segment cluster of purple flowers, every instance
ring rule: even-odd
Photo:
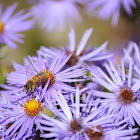
[[[131,42],[130,46],[132,51],[124,50],[124,54],[119,65],[114,65],[113,63],[112,54],[106,50],[107,42],[106,42],[94,50],[93,48],[85,48],[92,31],[92,29],[87,30],[84,34],[78,46],[75,43],[75,34],[73,28],[69,34],[69,44],[67,47],[58,49],[52,47],[50,48],[41,47],[37,52],[37,56],[30,56],[24,59],[24,65],[14,63],[15,71],[11,72],[7,77],[7,81],[8,85],[0,85],[4,90],[0,91],[1,94],[0,99],[0,138],[9,140],[10,139],[16,140],[27,139],[37,139],[38,136],[46,139],[67,140],[129,140],[138,138],[136,124],[140,126],[140,79],[139,81],[140,73],[140,55],[139,50],[136,44]]]
[[[114,58],[112,53],[106,50],[108,42],[103,43],[103,44],[95,49],[91,47],[86,48],[87,42],[92,32],[92,28],[88,29],[84,34],[78,46],[76,45],[76,41],[74,29],[72,28],[68,37],[69,41],[69,46],[57,49],[52,47],[48,48],[41,46],[37,52],[37,56],[29,56],[24,59],[24,65],[15,63],[13,64],[15,71],[10,72],[7,76],[6,84],[1,84],[0,87],[4,89],[0,91],[0,139],[5,140],[43,139],[68,140],[128,140],[137,139],[138,128],[140,125],[140,55],[139,49],[136,43],[130,42],[127,49],[124,49],[124,54],[120,58],[120,62],[118,65],[114,64]],[[28,2],[34,4],[26,14],[24,10],[15,13],[17,2],[3,10],[0,4],[0,45],[7,45],[14,49],[18,47],[16,43],[24,43],[23,39],[24,35],[20,33],[32,29],[36,20],[39,23],[43,29],[47,29],[47,31],[51,32],[58,29],[63,30],[68,23],[73,28],[74,22],[83,21],[79,10],[84,9],[88,15],[96,15],[103,20],[107,20],[112,16],[112,24],[117,25],[121,9],[122,7],[128,15],[132,15],[132,8],[136,8],[136,4],[134,0],[32,0]]]
[[[91,0],[91,2],[86,6],[86,10],[88,14],[92,16],[94,11],[95,12],[96,12],[97,17],[106,21],[107,20],[111,17],[112,17],[112,25],[115,26],[117,25],[119,17],[121,12],[121,8],[123,7],[123,8],[127,14],[131,17],[132,15],[132,7],[133,9],[137,7],[135,1],[136,0],[114,0],[116,1],[112,0]]]
[[[26,14],[24,14],[24,10],[20,10],[20,11],[14,14],[15,8],[17,7],[17,3],[15,3],[11,6],[9,6],[3,13],[2,10],[2,5],[0,5],[0,44],[6,44],[14,49],[18,46],[14,42],[24,43],[23,39],[21,39],[25,36],[19,32],[21,32],[26,31],[32,28],[33,28],[33,26],[34,22],[38,22],[41,27],[41,28],[45,29],[50,32],[57,30],[61,30],[65,28],[67,24],[71,27],[73,27],[74,23],[77,22],[81,22],[82,18],[80,12],[83,9],[86,11],[87,15],[93,15],[93,16],[97,14],[97,17],[107,20],[111,17],[112,17],[112,23],[113,25],[117,25],[120,13],[121,6],[122,7],[124,7],[125,11],[129,14],[127,15],[132,15],[131,7],[136,8],[136,5],[134,0],[114,0],[101,0],[38,0],[30,1],[32,0],[29,1],[34,3],[35,4],[31,6],[30,10],[31,11]],[[27,18],[32,18],[30,17],[34,18],[32,20]]]
[[[133,15],[132,12],[132,7],[133,9],[137,7],[135,1],[133,0],[87,0],[40,0],[34,4],[30,11],[34,18],[41,26],[44,29],[51,32],[57,29],[61,30],[64,29],[67,24],[68,24],[71,26],[75,25],[72,23],[77,22],[81,22],[82,20],[81,12],[82,10],[89,16],[96,16],[100,19],[102,19],[105,21],[112,17],[112,25],[115,26],[117,25],[121,11],[122,6],[124,10],[130,17]]]

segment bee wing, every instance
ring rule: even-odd
[[[26,72],[27,80],[31,79],[31,68],[28,64],[26,67]]]

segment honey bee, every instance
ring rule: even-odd
[[[45,70],[40,72],[31,78],[29,78],[30,76],[30,68],[28,65],[26,68],[26,72],[27,78],[28,80],[24,86],[24,89],[26,93],[30,92],[31,90],[32,94],[38,86],[38,84],[42,83],[46,83],[49,79],[52,80],[50,79],[54,79],[54,76],[51,71],[50,73],[47,69]]]

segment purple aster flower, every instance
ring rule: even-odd
[[[108,20],[111,16],[112,18],[112,25],[115,26],[117,25],[120,13],[121,7],[123,7],[127,14],[130,16],[132,15],[131,7],[136,8],[136,4],[134,0],[114,0],[116,1],[112,0],[91,0],[91,2],[87,5],[86,9],[88,14],[91,15],[94,13],[92,11],[96,12],[97,9],[97,14],[98,18],[100,18],[104,20]]]
[[[2,15],[2,5],[0,5],[0,44],[4,44],[4,43],[11,47],[12,48],[14,49],[18,46],[14,43],[16,42],[23,43],[23,39],[21,39],[25,36],[24,35],[18,32],[26,31],[32,28],[33,28],[33,21],[29,20],[26,19],[30,17],[30,14],[29,13],[25,14],[23,14],[24,12],[24,10],[22,10],[18,12],[15,14],[13,14],[14,11],[17,6],[17,3],[12,4],[14,5],[8,7]]]
[[[118,121],[129,117],[129,124],[130,126],[134,126],[135,124],[134,119],[140,126],[140,102],[137,97],[138,97],[139,93],[139,88],[140,90],[139,84],[139,80],[133,79],[133,62],[131,58],[127,53],[127,51],[125,51],[126,54],[128,58],[129,64],[129,69],[126,69],[124,66],[124,62],[122,58],[121,65],[117,70],[115,67],[110,61],[109,64],[105,64],[106,71],[109,73],[107,75],[102,69],[98,67],[98,70],[100,74],[101,74],[103,78],[99,77],[98,75],[94,73],[94,71],[91,72],[93,76],[92,80],[99,83],[101,85],[105,88],[106,88],[108,92],[102,91],[93,90],[93,94],[94,96],[103,98],[105,99],[98,99],[98,101],[94,101],[102,104],[104,111],[105,109],[107,114],[112,114],[117,113],[116,116],[117,120],[115,121]]]
[[[42,125],[43,124],[41,128],[45,131],[49,131],[51,133],[47,133],[41,134],[41,137],[46,138],[54,138],[64,140],[69,140],[67,139],[76,140],[85,140],[100,139],[104,140],[109,139],[113,140],[114,139],[122,140],[120,139],[128,139],[137,138],[137,136],[131,136],[131,134],[136,133],[137,129],[128,130],[124,130],[125,126],[126,127],[125,123],[124,126],[123,123],[127,121],[125,120],[124,120],[118,123],[113,122],[113,116],[99,117],[98,116],[99,111],[97,110],[93,110],[95,111],[91,113],[87,116],[83,118],[82,109],[80,108],[88,106],[85,104],[80,104],[80,93],[79,88],[77,88],[76,95],[76,99],[75,99],[74,98],[73,94],[71,100],[73,104],[69,107],[61,93],[60,93],[58,98],[58,102],[62,110],[62,111],[57,110],[59,109],[54,108],[52,104],[47,101],[48,105],[46,106],[55,114],[57,118],[52,118],[48,116],[41,112],[39,113],[40,115],[43,119],[39,121]],[[122,125],[123,126],[117,127],[120,125]],[[75,100],[75,102],[74,104],[74,100]],[[113,129],[114,126],[115,129]]]
[[[18,64],[14,64],[15,70],[16,68],[15,72],[11,72],[8,76],[7,79],[7,83],[9,83],[9,85],[3,86],[4,88],[9,90],[11,94],[11,96],[14,100],[17,99],[21,98],[24,96],[30,95],[31,91],[35,96],[39,94],[39,95],[41,99],[46,98],[51,100],[52,98],[55,99],[55,94],[57,94],[56,90],[63,91],[75,91],[74,87],[73,87],[68,83],[75,82],[84,81],[84,79],[78,77],[81,77],[85,75],[85,68],[83,68],[81,64],[65,69],[65,65],[71,56],[72,55],[67,56],[63,53],[64,54],[58,54],[54,59],[42,58],[39,54],[38,57],[32,57],[28,56],[29,60],[26,59],[25,64],[25,66],[20,65]],[[30,71],[28,74],[27,69],[28,71],[27,66],[30,66]],[[30,85],[30,79],[32,83],[33,80],[35,84]],[[23,92],[23,88],[24,88],[26,92]],[[43,81],[43,77],[45,78]],[[27,77],[29,76],[30,78]]]
[[[69,34],[69,48],[65,48],[64,50],[66,55],[72,54],[71,58],[69,59],[68,63],[70,66],[74,66],[75,64],[89,62],[97,62],[103,60],[109,59],[109,58],[113,55],[106,52],[105,51],[106,45],[107,47],[108,42],[105,42],[104,44],[97,48],[98,49],[88,51],[88,48],[86,52],[85,48],[86,44],[92,32],[92,28],[87,30],[86,31],[83,36],[78,46],[79,47],[76,47],[75,42],[75,34],[73,29],[71,29],[71,32]],[[54,57],[52,56],[56,55],[57,51],[54,51],[50,49],[43,47],[42,46],[38,52],[42,55],[44,54],[45,55],[49,57]]]
[[[1,113],[0,114],[5,116],[1,119],[0,120],[0,124],[3,125],[2,136],[2,138],[8,138],[15,137],[15,140],[17,140],[21,139],[26,138],[32,135],[33,131],[33,127],[35,123],[38,129],[39,128],[41,132],[43,132],[40,126],[40,123],[38,122],[40,118],[37,115],[41,109],[41,103],[35,99],[28,100],[30,101],[24,101],[27,103],[17,104],[0,104],[0,107],[6,109],[6,110]]]
[[[50,32],[55,31],[53,30],[60,29],[60,30],[64,29],[67,23],[71,25],[69,26],[72,26],[74,22],[79,22],[81,21],[81,17],[80,16],[78,7],[74,1],[72,0],[40,0],[40,2],[32,7],[30,11],[36,21],[40,24],[42,28],[48,30]]]

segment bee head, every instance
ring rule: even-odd
[[[28,81],[24,86],[24,89],[27,94],[31,89],[33,84],[32,81]]]
[[[30,90],[30,89],[28,85],[24,85],[24,89],[27,94]]]

